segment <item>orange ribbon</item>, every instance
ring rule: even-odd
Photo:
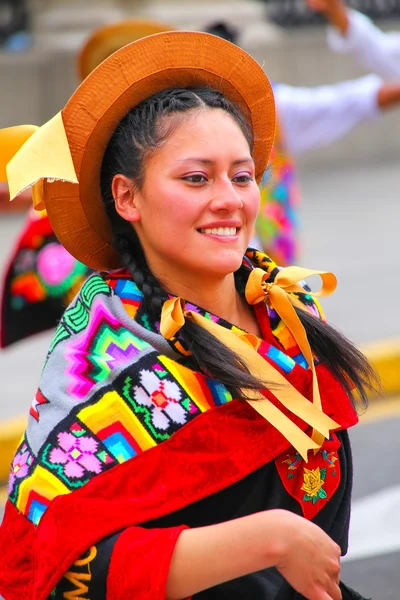
[[[263,301],[268,303],[270,307],[274,309],[291,332],[297,344],[305,358],[312,372],[313,390],[313,404],[322,410],[318,381],[313,356],[306,332],[295,310],[293,305],[305,309],[296,296],[289,295],[290,292],[307,293],[298,283],[310,275],[319,275],[322,280],[322,288],[314,296],[319,297],[328,296],[336,289],[337,281],[335,275],[329,272],[317,271],[294,266],[282,269],[277,275],[274,281],[270,283],[266,281],[270,275],[259,268],[254,269],[249,276],[245,292],[246,299],[249,304],[254,305]],[[320,434],[314,430],[311,438],[320,445],[324,442]]]
[[[329,431],[338,428],[338,424],[322,412],[320,408],[310,402],[293,386],[288,382],[280,372],[258,354],[257,349],[260,341],[256,336],[245,334],[239,330],[235,331],[227,329],[193,311],[186,311],[184,299],[178,297],[167,300],[164,304],[161,315],[160,330],[162,335],[167,339],[173,338],[185,322],[185,317],[197,323],[218,339],[244,360],[252,375],[264,383],[282,404],[291,412],[312,427],[320,434],[321,442],[312,439],[288,418],[285,414],[260,392],[253,390],[244,390],[249,398],[247,402],[282,434],[307,462],[308,450],[316,450],[321,446],[324,439],[329,436]]]

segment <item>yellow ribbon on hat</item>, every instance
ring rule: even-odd
[[[163,306],[160,325],[161,334],[167,339],[173,338],[185,322],[185,318],[192,320],[208,331],[244,360],[252,375],[262,381],[272,389],[275,396],[288,410],[312,427],[319,433],[322,440],[329,437],[329,431],[339,428],[338,424],[322,412],[320,408],[310,402],[293,386],[285,379],[281,373],[259,355],[257,351],[259,341],[256,336],[243,334],[238,330],[237,332],[225,328],[195,312],[186,310],[184,300],[178,297],[167,300]],[[249,398],[247,402],[282,434],[307,462],[308,450],[316,450],[323,444],[312,439],[295,424],[277,407],[267,398],[259,392],[254,390],[245,390]]]
[[[296,296],[289,295],[289,292],[296,292],[307,293],[298,283],[311,275],[319,275],[322,280],[322,287],[314,296],[319,297],[328,296],[336,289],[337,281],[334,273],[306,269],[300,267],[292,266],[283,269],[278,273],[273,282],[267,282],[269,274],[259,268],[254,269],[250,274],[246,287],[245,294],[247,302],[252,305],[262,302],[267,302],[270,307],[274,309],[289,329],[306,360],[312,372],[313,390],[313,402],[315,406],[322,410],[318,381],[312,352],[305,329],[292,305],[298,306],[304,310],[304,306],[300,302]],[[320,432],[314,429],[312,439],[320,445],[324,442]]]
[[[43,179],[52,180],[56,179],[74,183],[78,182],[65,130],[61,111],[56,116],[42,126],[26,125],[7,128],[0,131],[0,175],[4,181],[8,181],[10,196],[11,201],[27,188],[32,187],[34,208],[42,211],[44,207],[43,190]]]
[[[0,181],[4,182],[8,182],[7,171],[7,165],[13,157],[23,145],[40,127],[33,125],[21,125],[19,126],[9,127],[0,130]],[[44,207],[43,196],[43,184],[41,180],[32,185],[32,198],[34,206],[36,205]]]
[[[40,127],[33,125],[21,125],[19,126],[9,127],[0,130],[0,181],[5,182],[7,181],[6,167],[8,163],[21,147]]]

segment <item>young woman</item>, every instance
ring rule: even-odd
[[[386,84],[377,76],[372,75],[349,81],[314,87],[297,87],[278,82],[274,84],[274,94],[279,118],[276,129],[275,141],[268,167],[260,183],[261,199],[252,245],[264,251],[281,265],[297,263],[300,252],[298,213],[300,194],[295,159],[309,150],[330,144],[350,132],[359,125],[377,119],[388,109],[400,103],[400,84]],[[13,248],[3,279],[0,315],[0,348],[5,348],[36,333],[55,328],[64,310],[90,271],[87,267],[72,257],[57,241],[46,213],[31,210]],[[82,81],[103,60],[114,50],[145,35],[163,32],[169,29],[168,25],[140,20],[128,20],[96,29],[87,41],[78,56],[79,77]],[[16,142],[21,141],[21,128],[16,127],[0,131],[0,180],[5,178],[5,167],[11,153],[15,153],[15,144],[9,143],[14,131],[17,138]],[[236,32],[218,23],[210,31],[234,40]]]
[[[187,598],[212,599],[336,600],[361,598],[340,581],[340,557],[347,549],[352,473],[348,428],[358,422],[353,403],[356,392],[363,398],[373,375],[365,359],[348,341],[323,322],[316,298],[298,283],[311,272],[297,268],[279,269],[268,256],[247,248],[259,207],[258,181],[262,178],[274,138],[275,118],[272,90],[262,70],[245,52],[225,41],[203,33],[173,32],[147,37],[116,52],[86,79],[59,115],[31,137],[8,166],[12,196],[28,183],[24,167],[31,158],[31,182],[43,179],[45,205],[55,232],[68,251],[83,263],[100,271],[87,280],[59,323],[30,413],[28,429],[12,463],[7,507],[0,533],[0,592],[6,600],[58,598],[168,600]],[[335,288],[334,275],[320,272],[325,294]]]

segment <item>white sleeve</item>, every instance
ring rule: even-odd
[[[361,66],[385,78],[393,78],[400,77],[400,32],[385,33],[375,26],[373,22],[366,16],[354,10],[349,10],[349,26],[346,35],[342,35],[336,28],[328,27],[328,45],[334,52],[341,53],[352,54]]]
[[[278,115],[287,146],[290,152],[294,154],[299,154],[307,150],[320,147],[330,143],[350,132],[354,127],[363,122],[372,120],[381,114],[377,101],[378,92],[382,84],[382,80],[377,75],[369,75],[361,78],[336,84],[317,87],[295,87],[284,84],[274,84],[274,91]]]

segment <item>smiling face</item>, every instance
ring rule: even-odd
[[[252,233],[259,206],[259,191],[254,176],[254,165],[247,140],[235,120],[223,110],[204,108],[187,112],[167,137],[162,146],[149,156],[145,163],[144,183],[138,191],[132,187],[130,203],[122,207],[117,203],[117,209],[124,218],[131,221],[137,233],[151,270],[164,280],[195,275],[204,279],[220,278],[234,272],[239,268]],[[115,197],[121,195],[114,179]]]

